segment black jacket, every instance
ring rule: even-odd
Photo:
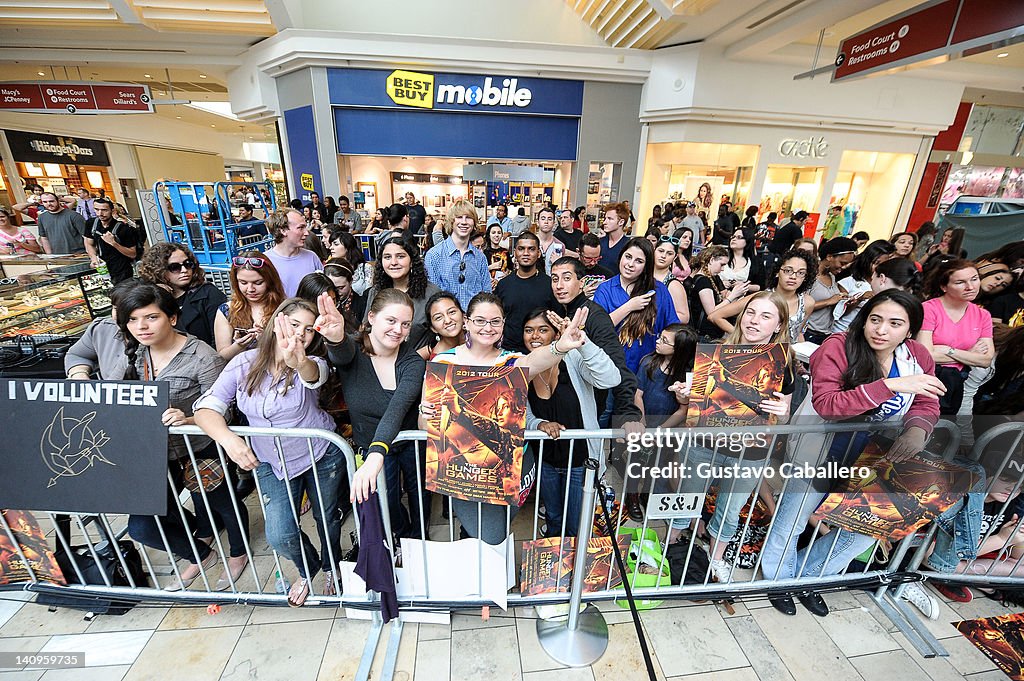
[[[634,400],[638,384],[635,374],[627,367],[623,347],[609,314],[598,304],[588,299],[582,293],[567,305],[555,304],[555,308],[564,316],[571,318],[581,306],[586,306],[589,311],[584,330],[588,338],[606,352],[620,372],[621,380],[618,386],[612,389],[614,400],[614,411],[613,426],[620,426],[622,422],[640,421],[642,414]],[[604,408],[607,390],[595,390],[599,415]]]
[[[178,301],[181,307],[181,311],[178,320],[177,329],[194,336],[205,342],[212,347],[216,347],[214,332],[214,321],[219,307],[227,301],[226,295],[211,283],[205,283],[197,287],[189,290]]]

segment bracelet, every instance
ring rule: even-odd
[[[378,445],[382,447],[385,451],[385,455],[389,453],[389,446],[385,443],[381,441],[375,441],[371,443],[370,447],[371,449],[374,445]]]
[[[87,378],[91,376],[90,372],[82,370],[70,373],[68,376],[68,379],[73,379],[77,376],[82,375],[86,376]]]
[[[557,339],[549,347],[551,355],[558,357],[564,357],[569,353],[561,351],[557,349]]]

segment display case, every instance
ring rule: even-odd
[[[77,272],[79,263],[71,267],[51,269],[0,280],[0,339],[12,339],[18,336],[31,336],[38,342],[79,335],[96,315],[110,313],[109,293],[111,287],[109,276],[99,274],[88,268],[83,272]]]

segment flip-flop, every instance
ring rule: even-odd
[[[324,572],[325,581],[322,593],[323,596],[335,596],[336,594],[335,586],[333,578],[333,573],[328,571]]]
[[[287,600],[289,607],[298,608],[303,606],[309,595],[309,580],[305,578],[301,578],[294,583],[289,591],[288,599]],[[301,587],[299,593],[299,598],[293,598],[292,593],[297,585]]]

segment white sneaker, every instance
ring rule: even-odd
[[[710,568],[711,574],[718,583],[727,584],[732,581],[732,566],[727,562],[723,560],[712,559],[710,562]]]
[[[919,583],[907,583],[902,593],[901,598],[909,602],[922,612],[928,619],[933,620],[938,619],[940,609],[938,600],[934,597],[928,594],[924,588]]]

